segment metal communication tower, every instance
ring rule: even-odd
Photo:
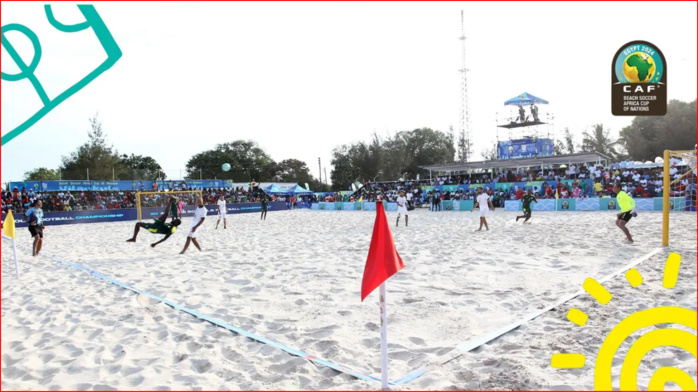
[[[464,14],[462,9],[461,12],[461,29],[462,33],[460,37],[462,48],[462,67],[458,70],[462,73],[461,86],[461,100],[460,115],[459,130],[458,153],[458,159],[462,162],[468,162],[472,152],[472,141],[470,135],[470,121],[469,108],[468,91],[467,74],[469,70],[466,67],[466,53],[464,23]]]

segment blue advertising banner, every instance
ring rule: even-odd
[[[684,197],[670,197],[669,202],[669,207],[671,211],[696,211],[695,201],[693,201]],[[654,210],[662,210],[663,202],[663,198],[654,198],[653,207]]]
[[[368,211],[376,211],[376,203],[374,202],[363,202],[363,210]]]
[[[612,210],[617,210],[618,208],[616,198],[599,198],[599,209],[603,211]]]
[[[137,209],[120,209],[116,210],[103,210],[83,211],[61,212],[44,212],[44,219],[46,226],[55,225],[86,223],[98,223],[128,221],[133,221],[138,219]],[[256,212],[261,212],[261,203],[239,203],[237,204],[228,204],[227,209],[229,214]],[[142,211],[143,220],[150,220],[162,215],[164,208],[144,208]],[[268,210],[272,211],[287,210],[286,203],[282,202],[272,202],[268,204]],[[207,215],[218,215],[218,210],[217,205],[207,205]],[[26,227],[27,223],[23,221],[23,215],[16,214],[16,227]],[[183,217],[190,217],[194,215],[194,207],[188,205],[183,212]],[[4,222],[5,214],[3,211],[2,219]]]
[[[528,158],[553,155],[553,143],[551,139],[543,139],[533,137],[535,138],[526,138],[498,142],[498,159],[503,160],[521,158]]]
[[[532,203],[531,207],[532,211],[555,211],[555,199],[539,199],[537,203]],[[519,200],[505,200],[505,211],[522,211],[522,202]],[[568,202],[568,207],[570,206]]]
[[[343,205],[343,210],[347,210],[351,211],[355,210],[355,203],[348,202],[344,202]]]
[[[600,207],[599,199],[596,198],[592,199],[586,198],[588,199],[578,199],[576,203],[576,210],[579,211],[597,211],[601,208]]]
[[[90,181],[81,180],[77,181],[42,181],[10,182],[9,185],[11,190],[15,187],[20,190],[23,188],[37,192],[78,191],[154,191],[153,187],[154,181]],[[185,181],[169,180],[163,181],[156,181],[158,190],[169,189],[182,189],[193,190],[207,188],[225,188],[229,186],[230,181],[224,180],[189,180]]]
[[[577,199],[571,198],[567,199],[558,199],[557,202],[557,210],[560,211],[573,211],[576,209],[576,205]]]

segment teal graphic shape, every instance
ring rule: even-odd
[[[112,67],[122,56],[121,50],[96,10],[93,5],[76,5],[84,16],[85,22],[72,25],[67,25],[56,20],[50,5],[44,5],[45,10],[48,21],[57,30],[67,33],[72,33],[82,31],[91,28],[105,51],[107,55],[107,59],[85,77],[51,100],[34,74],[41,58],[42,50],[39,40],[35,33],[25,26],[20,24],[10,24],[1,27],[1,41],[2,45],[19,68],[20,72],[16,74],[1,73],[2,80],[13,81],[28,79],[39,96],[44,106],[38,111],[21,124],[3,136],[1,142],[1,147],[24,132],[61,103],[89,84],[100,75]],[[34,50],[34,56],[29,65],[25,64],[22,59],[6,37],[6,32],[16,31],[26,36],[32,43]]]

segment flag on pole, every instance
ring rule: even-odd
[[[383,204],[379,199],[376,205],[376,218],[371,242],[363,276],[361,296],[363,301],[373,290],[380,286],[379,300],[380,312],[380,330],[381,338],[380,342],[381,360],[381,382],[383,390],[388,390],[388,361],[387,336],[386,281],[405,266],[395,248],[393,238],[387,220]]]
[[[555,211],[557,211],[557,206],[559,197],[558,188],[556,188],[555,197],[556,200],[555,205]]]
[[[376,202],[376,218],[371,242],[363,276],[361,295],[362,301],[374,290],[389,278],[403,268],[404,264],[397,252],[394,243],[382,202]]]
[[[363,197],[362,195],[358,201],[361,202],[363,201]]]
[[[15,239],[15,221],[11,210],[10,210],[3,224],[3,229],[6,236]]]

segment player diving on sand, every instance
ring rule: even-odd
[[[181,219],[173,219],[170,223],[166,223],[168,217],[171,210],[172,202],[176,202],[179,198],[173,197],[168,204],[166,202],[165,213],[156,219],[155,218],[153,223],[149,223],[139,222],[135,225],[133,237],[126,242],[136,242],[137,236],[141,227],[152,233],[165,235],[165,238],[155,243],[151,244],[153,248],[159,244],[167,240],[171,235],[175,233],[176,229],[181,223]]]

